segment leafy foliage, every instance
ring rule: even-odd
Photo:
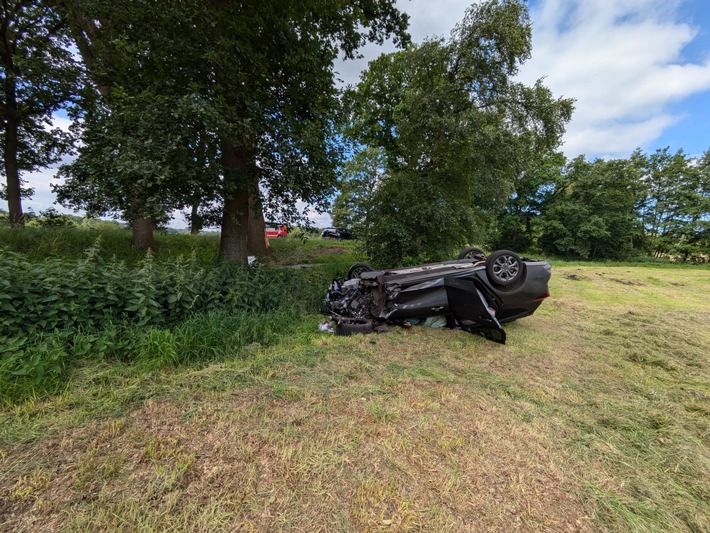
[[[530,56],[531,27],[524,2],[490,0],[470,7],[448,42],[432,41],[381,57],[370,64],[357,88],[349,94],[351,113],[349,134],[362,144],[383,149],[387,160],[387,178],[382,180],[375,197],[372,255],[375,261],[389,264],[416,257],[420,260],[436,260],[478,237],[481,221],[490,219],[491,213],[502,205],[511,192],[514,180],[545,154],[557,147],[572,110],[572,101],[555,98],[540,81],[530,88],[514,80],[520,65]]]
[[[0,256],[0,308],[3,312],[0,318],[0,336],[11,337],[60,330],[98,328],[107,323],[128,322],[139,328],[176,323],[195,313],[210,310],[263,312],[291,305],[298,310],[298,302],[312,302],[303,295],[309,285],[298,282],[300,272],[238,267],[224,264],[206,268],[193,257],[155,264],[151,253],[135,268],[128,267],[122,261],[101,259],[97,245],[87,251],[86,257],[79,261],[46,260],[40,263],[30,263],[18,254],[4,251]]]
[[[71,135],[59,128],[51,127],[53,113],[70,104],[77,90],[79,70],[71,52],[65,27],[58,13],[44,2],[36,0],[12,0],[0,3],[0,111],[1,115],[0,142],[3,148],[0,158],[0,171],[7,183],[0,188],[0,197],[8,201],[10,221],[13,226],[24,224],[21,199],[32,196],[33,190],[23,186],[22,173],[44,168],[54,163],[71,148]]]
[[[539,224],[540,237],[539,244],[546,252],[559,255],[586,258],[624,258],[631,254],[634,242],[638,243],[641,236],[641,228],[634,209],[642,189],[638,174],[629,160],[599,160],[589,163],[581,156],[572,161],[564,168],[554,184],[554,189],[545,202]]]
[[[334,201],[332,212],[332,221],[335,226],[350,229],[358,238],[363,240],[368,248],[372,242],[371,232],[374,222],[373,218],[377,189],[385,177],[386,165],[385,154],[383,150],[370,147],[366,147],[357,153],[343,165],[340,186],[340,193]],[[367,252],[371,255],[371,249]]]
[[[156,263],[149,252],[136,267],[128,267],[122,261],[102,259],[98,241],[81,260],[48,259],[32,263],[19,254],[6,251],[0,253],[0,398],[15,399],[37,392],[52,392],[60,389],[67,373],[79,358],[115,358],[152,367],[238,356],[245,347],[253,343],[269,344],[290,331],[301,313],[319,311],[327,274],[283,269],[248,268],[224,263],[204,265],[193,254],[189,259],[179,258]]]
[[[559,154],[545,160],[517,181],[515,192],[498,216],[491,233],[494,247],[509,247],[522,250],[532,248],[556,255],[587,259],[621,259],[649,253],[653,256],[703,262],[710,258],[710,240],[707,235],[710,224],[710,188],[707,177],[707,154],[700,158],[688,158],[682,151],[672,154],[666,148],[649,155],[637,150],[627,159],[587,161],[582,155],[569,162]]]
[[[707,168],[710,157],[710,149],[699,159],[688,158],[681,149],[672,155],[668,147],[647,155],[637,150],[631,158],[640,174],[644,189],[639,208],[639,215],[645,231],[648,250],[656,256],[667,255],[679,256],[685,260],[710,255],[710,173]]]
[[[73,216],[59,213],[56,209],[51,207],[41,211],[38,218],[34,218],[27,223],[27,227],[56,228],[71,228],[78,227],[80,218]]]
[[[220,255],[228,260],[246,262],[247,236],[265,211],[281,211],[280,220],[294,220],[299,199],[324,207],[333,187],[340,148],[334,136],[339,104],[332,63],[341,51],[351,58],[364,43],[392,37],[395,42],[406,41],[407,16],[399,12],[392,1],[359,0],[352,2],[202,2],[126,2],[119,7],[96,0],[81,2],[65,0],[59,2],[71,23],[74,36],[96,90],[86,101],[85,140],[78,160],[64,169],[67,182],[59,189],[62,202],[98,213],[115,212],[128,220],[147,219],[161,221],[173,207],[193,206],[192,220],[214,222],[214,201],[222,203]]]
[[[84,118],[82,140],[78,159],[62,167],[59,175],[65,179],[64,183],[53,187],[59,202],[68,207],[85,210],[91,216],[113,215],[131,221],[141,218],[149,218],[159,224],[167,221],[168,213],[189,203],[199,187],[200,179],[215,178],[216,166],[208,164],[217,156],[205,153],[202,161],[197,161],[194,145],[203,141],[194,122],[204,108],[190,96],[184,98],[160,96],[145,91],[137,96],[113,95],[110,108],[100,104]]]

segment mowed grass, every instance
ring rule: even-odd
[[[669,268],[554,265],[551,294],[535,315],[507,326],[509,344],[501,346],[462,332],[418,327],[367,336],[339,337],[317,332],[318,316],[307,317],[286,340],[273,346],[249,345],[233,360],[218,364],[149,370],[113,362],[85,363],[60,395],[4,407],[0,414],[0,530],[15,531],[710,531],[710,270]]]

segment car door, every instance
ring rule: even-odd
[[[488,339],[505,345],[506,334],[496,317],[496,311],[488,302],[483,294],[471,279],[449,277],[444,280],[449,309],[453,316],[455,323],[463,329],[471,332],[483,334]]]

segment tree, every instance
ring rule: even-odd
[[[448,255],[468,242],[482,239],[493,214],[512,192],[514,181],[543,155],[557,147],[572,110],[572,100],[553,98],[551,92],[539,81],[531,87],[513,80],[520,66],[530,55],[531,29],[525,2],[510,0],[489,0],[469,7],[463,21],[456,26],[449,41],[435,40],[381,57],[370,63],[357,88],[349,94],[351,112],[348,133],[360,143],[385,149],[387,161],[387,179],[383,180],[377,192],[375,227],[371,235],[376,236],[375,259],[379,261],[435,260]]]
[[[334,225],[351,229],[353,233],[367,244],[370,240],[370,234],[373,223],[372,216],[376,191],[384,176],[386,163],[383,151],[376,148],[366,147],[357,153],[343,165],[339,188],[340,192],[333,203],[332,218]]]
[[[710,149],[707,149],[698,162],[698,175],[699,179],[696,193],[697,202],[691,212],[691,223],[687,225],[688,230],[687,240],[692,249],[688,255],[695,256],[701,261],[705,262],[710,261]]]
[[[539,226],[540,235],[539,242],[544,252],[587,259],[608,258],[620,259],[630,255],[641,234],[641,228],[636,216],[635,207],[641,192],[639,174],[629,160],[620,159],[607,161],[599,159],[589,163],[582,155],[567,164],[555,186],[554,191],[543,205]]]
[[[407,18],[396,9],[392,0],[359,0],[348,2],[284,2],[277,0],[241,3],[213,0],[209,2],[214,30],[206,47],[211,52],[215,69],[214,100],[218,102],[226,123],[219,133],[224,179],[224,205],[220,249],[222,257],[231,261],[245,261],[250,211],[262,207],[272,210],[280,207],[286,218],[294,213],[296,202],[301,200],[325,207],[336,178],[334,170],[340,156],[335,140],[334,120],[339,104],[333,78],[333,61],[341,51],[351,59],[358,48],[368,41],[380,42],[393,35],[395,42],[405,42]]]
[[[131,1],[115,4],[92,0],[56,0],[57,7],[69,22],[73,39],[80,53],[91,83],[82,94],[82,145],[77,159],[59,171],[66,183],[55,188],[59,201],[66,206],[85,209],[93,216],[110,214],[127,220],[133,229],[133,243],[140,248],[154,248],[153,228],[167,220],[173,210],[212,199],[216,196],[220,171],[212,122],[221,120],[196,83],[208,77],[208,67],[196,60],[191,33],[200,29],[200,2],[173,3],[161,0],[150,2]]]
[[[542,214],[544,207],[555,190],[555,186],[561,182],[562,173],[567,161],[562,153],[554,153],[545,156],[529,170],[520,174],[514,181],[514,191],[503,208],[497,215],[491,231],[492,249],[507,249],[521,251],[526,251],[537,245],[537,231],[539,219]]]
[[[71,136],[58,128],[51,128],[53,113],[70,103],[78,82],[78,69],[70,51],[65,24],[57,12],[38,0],[8,0],[0,3],[0,81],[2,88],[0,95],[2,158],[2,169],[6,182],[0,194],[8,203],[10,225],[16,227],[24,225],[22,198],[32,196],[33,190],[23,187],[22,173],[44,168],[58,161],[71,147]]]
[[[246,262],[249,246],[263,246],[263,211],[281,210],[283,218],[292,217],[299,199],[324,206],[335,181],[335,168],[340,156],[334,130],[339,103],[333,77],[333,61],[341,51],[350,58],[367,41],[381,42],[390,35],[398,42],[406,39],[406,16],[395,9],[393,0],[380,0],[283,2],[279,0],[237,2],[225,0],[194,0],[186,2],[125,2],[120,8],[98,1],[58,0],[73,23],[74,36],[106,108],[114,113],[116,94],[132,97],[162,95],[167,98],[192,98],[204,104],[201,130],[209,133],[219,172],[202,173],[198,183],[180,178],[157,186],[164,193],[156,205],[151,194],[136,194],[149,216],[163,208],[161,202],[177,200],[187,191],[223,200],[220,253],[225,260]],[[101,178],[102,189],[113,189],[113,177]],[[150,125],[137,125],[137,131],[147,131]],[[195,204],[193,196],[186,205]]]
[[[169,213],[191,201],[196,190],[209,172],[216,179],[217,168],[203,160],[197,161],[192,143],[200,141],[192,118],[200,111],[192,97],[164,96],[144,93],[134,97],[125,95],[113,97],[111,110],[103,105],[97,105],[84,116],[82,140],[78,159],[60,169],[59,175],[66,178],[65,184],[54,187],[58,200],[65,206],[84,209],[89,216],[115,215],[127,220],[133,229],[133,242],[138,248],[154,248],[153,227],[167,222]]]
[[[689,157],[679,150],[673,155],[667,147],[649,155],[641,154],[639,150],[632,155],[632,159],[641,175],[641,180],[646,190],[639,208],[639,214],[648,239],[650,250],[655,256],[669,255],[678,255],[685,259],[692,255],[707,253],[708,249],[702,250],[702,236],[707,230],[707,224],[710,213],[710,183],[708,183],[708,152],[698,160]]]

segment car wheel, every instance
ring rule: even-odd
[[[487,258],[485,267],[488,278],[493,284],[502,287],[510,288],[523,281],[525,274],[525,265],[521,258],[514,252],[506,250],[500,250],[494,252]]]
[[[369,264],[365,263],[357,263],[352,265],[348,271],[347,276],[348,280],[358,277],[364,272],[366,272],[374,270]]]
[[[471,259],[479,261],[485,261],[487,257],[485,253],[481,249],[474,247],[469,247],[462,250],[457,259]]]
[[[335,329],[335,334],[341,336],[347,336],[359,333],[369,333],[373,331],[373,323],[371,319],[357,318],[342,318],[338,320]]]

